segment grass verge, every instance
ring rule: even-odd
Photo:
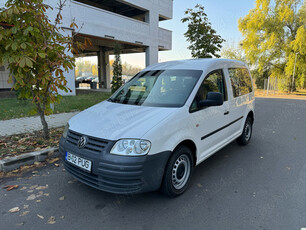
[[[59,104],[55,104],[54,109],[54,113],[61,113],[66,112],[81,111],[102,101],[110,97],[111,94],[106,92],[94,92],[89,94],[82,94],[74,96],[64,96]],[[30,100],[19,100],[15,98],[0,98],[0,120],[5,120],[30,116],[30,113],[35,107]]]

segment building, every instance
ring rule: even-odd
[[[84,41],[85,38],[89,38],[93,44],[76,55],[81,56],[98,56],[99,81],[104,88],[110,88],[110,76],[109,55],[113,53],[113,48],[116,42],[120,43],[122,48],[121,52],[124,54],[145,52],[147,66],[158,62],[158,51],[171,50],[172,40],[172,32],[159,27],[159,21],[168,20],[172,18],[173,0],[77,0],[72,0],[67,2],[62,14],[63,18],[63,22],[62,27],[64,28],[67,35],[78,34],[74,36],[76,41]],[[68,82],[68,87],[73,90],[71,94],[75,94],[75,78],[73,70],[66,74]],[[73,30],[69,29],[70,23],[75,20],[80,29]],[[58,1],[54,0],[46,0],[45,2],[55,8]],[[49,13],[51,21],[55,16],[57,12],[54,10]],[[0,71],[0,76],[5,76],[7,72],[1,75]]]

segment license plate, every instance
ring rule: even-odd
[[[74,165],[83,169],[90,172],[91,171],[92,163],[90,160],[87,160],[83,158],[77,156],[68,152],[66,152],[65,160],[73,164]]]

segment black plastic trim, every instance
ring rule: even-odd
[[[62,156],[64,166],[67,172],[83,183],[100,190],[118,194],[133,194],[157,190],[160,186],[163,178],[165,167],[171,153],[171,151],[166,151],[154,154],[155,155],[135,156],[135,157],[110,154],[110,151],[115,141],[105,140],[109,142],[105,149],[104,147],[99,154],[85,149],[80,149],[76,146],[67,142],[67,140],[62,137],[60,141],[59,149]],[[70,152],[76,155],[89,160],[92,161],[92,168],[91,172],[86,171],[69,163],[70,162],[65,161],[65,152]]]
[[[201,136],[201,140],[203,140],[208,137],[224,129],[225,128],[226,128],[231,125],[243,118],[243,116],[242,116],[237,119],[222,127],[206,135],[202,137]]]

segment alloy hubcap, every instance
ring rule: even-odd
[[[190,173],[190,161],[187,155],[183,154],[184,155],[179,156],[175,162],[172,171],[172,185],[173,185],[175,189],[180,189],[185,186],[188,180]]]

